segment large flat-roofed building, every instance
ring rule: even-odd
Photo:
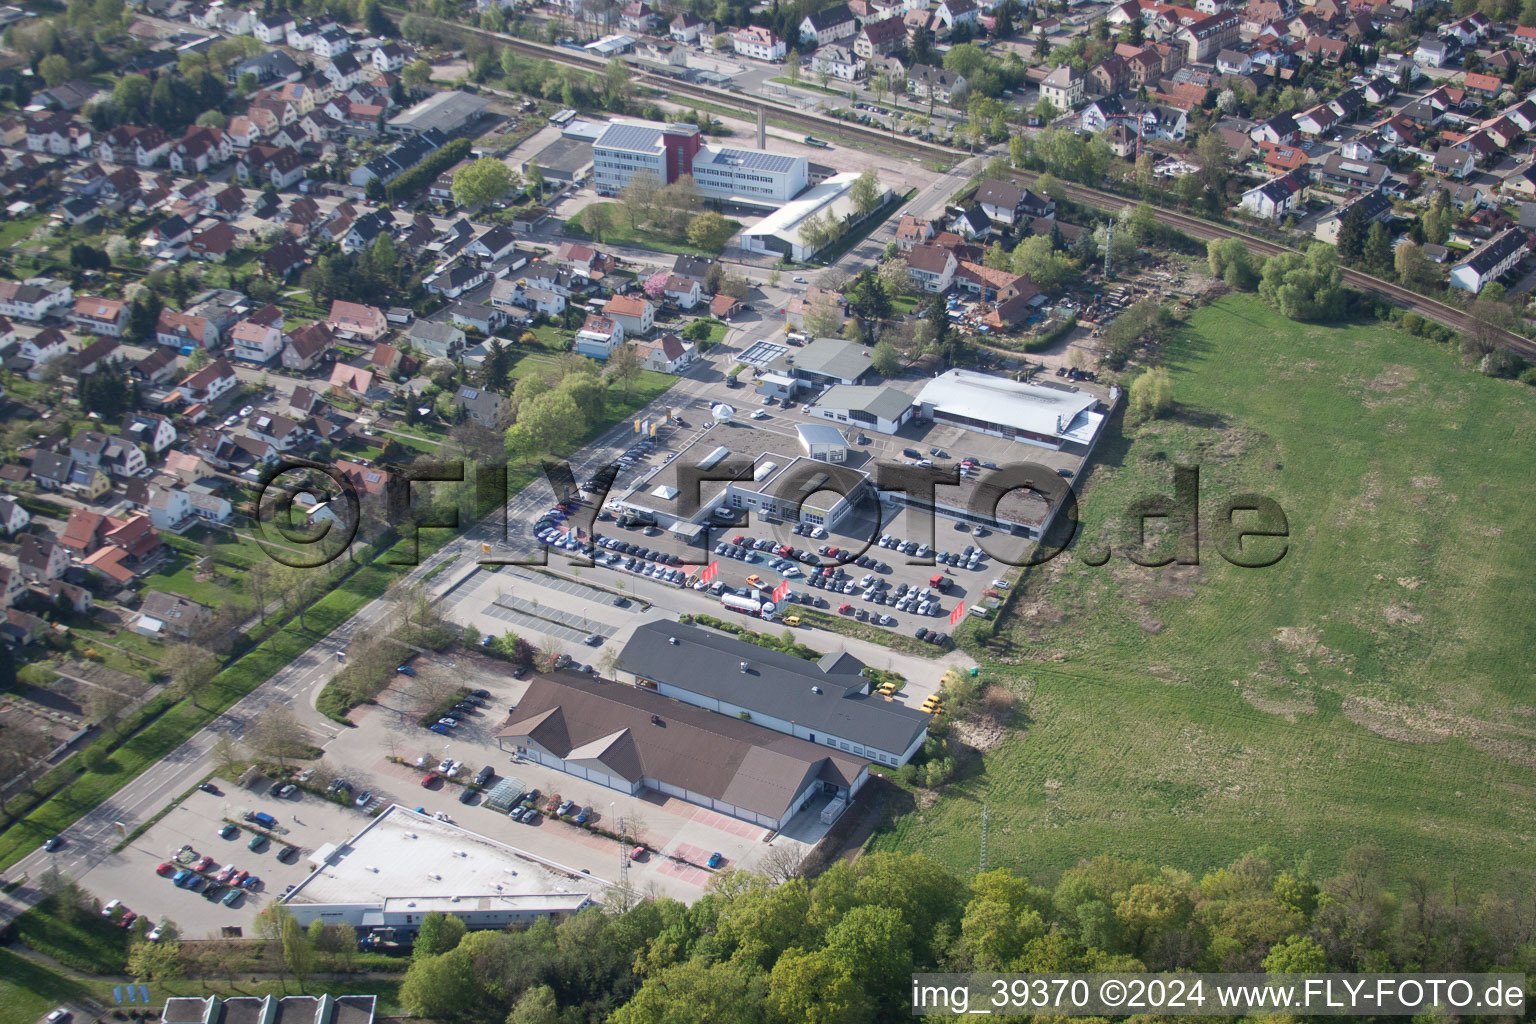
[[[387,122],[387,132],[398,135],[415,135],[434,129],[446,135],[452,135],[482,115],[488,104],[484,98],[455,90],[438,93],[400,113]]]
[[[693,175],[701,193],[732,205],[752,205],[776,208],[804,191],[808,183],[808,160],[804,157],[753,150],[705,145],[693,161]]]
[[[667,124],[645,121],[620,120],[611,122],[592,145],[593,184],[600,195],[615,195],[626,187],[635,174],[646,170],[654,174],[659,184],[669,184],[681,177],[693,173],[694,160],[701,148],[701,134],[698,127],[690,124]]]
[[[920,418],[953,424],[965,429],[1049,448],[1085,454],[1090,450],[1104,424],[1106,413],[1098,410],[1099,398],[1091,393],[1073,388],[1023,383],[957,368],[929,381],[915,399]]]
[[[309,859],[315,870],[286,897],[285,905],[303,927],[318,919],[328,924],[347,923],[361,931],[390,928],[398,935],[414,935],[426,913],[434,911],[459,917],[470,930],[526,925],[545,918],[557,921],[593,903],[591,892],[602,883],[585,875],[571,876],[524,852],[427,815],[393,804],[352,838],[339,846],[323,846]]]
[[[814,661],[771,650],[702,628],[669,621],[652,621],[637,628],[621,652],[616,669],[617,678],[669,698],[735,718],[744,714],[756,725],[893,767],[907,762],[922,747],[931,715],[870,692],[862,661],[847,653],[829,653]]]
[[[811,216],[825,217],[829,215],[839,222],[855,216],[856,208],[851,195],[851,188],[859,174],[843,171],[812,187],[758,222],[741,231],[741,249],[756,253],[785,256],[797,261],[808,261],[831,240],[818,245],[809,244],[801,233],[801,228]]]
[[[569,673],[534,678],[512,716],[496,733],[499,744],[535,762],[634,796],[651,790],[768,828],[779,829],[816,798],[850,800],[868,778],[870,761],[843,749],[776,732],[737,718],[667,699],[655,692]]]
[[[874,514],[876,494],[867,470],[870,460],[867,451],[818,446],[800,431],[794,436],[759,430],[731,419],[713,425],[674,459],[632,491],[609,501],[611,507],[639,510],[655,515],[660,526],[673,534],[701,542],[708,539],[707,527],[721,525],[715,509],[727,509],[832,528],[861,511]]]
[[[532,164],[536,162],[545,179],[571,184],[580,184],[590,176],[593,168],[592,143],[588,140],[563,136],[543,149],[534,157],[522,164],[521,173],[527,175]]]

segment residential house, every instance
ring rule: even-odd
[[[1084,78],[1073,66],[1064,63],[1056,68],[1042,80],[1039,87],[1041,100],[1048,102],[1059,111],[1072,111],[1082,104],[1084,97]]]
[[[231,341],[235,358],[255,363],[265,363],[280,355],[287,342],[281,324],[259,323],[249,320],[244,320],[237,323],[231,333]]]
[[[69,321],[82,331],[105,337],[120,337],[127,319],[128,308],[127,303],[120,299],[103,298],[94,296],[81,296],[76,299]]]
[[[747,26],[731,33],[733,48],[738,55],[764,61],[775,62],[785,58],[787,48],[785,42],[769,29],[757,26]]]
[[[232,366],[224,358],[220,358],[183,379],[178,385],[178,389],[183,399],[190,403],[211,404],[238,385],[238,379]]]
[[[313,369],[327,358],[333,347],[334,338],[328,323],[316,322],[292,330],[289,334],[281,355],[281,364],[284,369],[302,371]]]
[[[966,81],[962,75],[942,68],[919,63],[913,65],[908,74],[907,91],[913,97],[919,99],[929,99],[948,105],[952,104],[956,96],[966,91]]]
[[[649,334],[653,327],[655,310],[653,304],[643,296],[627,295],[617,295],[610,298],[603,308],[603,314],[623,326],[626,334],[644,336]]]
[[[1291,175],[1282,175],[1245,192],[1239,206],[1257,218],[1278,222],[1293,212],[1300,203],[1303,186]]]
[[[377,307],[334,299],[327,323],[331,330],[336,334],[358,340],[375,341],[389,331],[385,313]]]
[[[0,495],[0,534],[7,536],[14,536],[26,527],[31,522],[31,514],[15,497],[8,495]]]
[[[211,349],[219,346],[221,336],[217,324],[208,317],[163,308],[156,325],[156,340],[159,344],[178,349],[198,348]]]
[[[904,46],[906,36],[904,23],[898,18],[884,18],[882,19],[865,21],[854,37],[852,47],[855,54],[867,61],[873,60],[875,57],[887,55]]]
[[[914,246],[924,244],[934,237],[935,231],[931,221],[918,218],[910,214],[902,214],[896,230],[896,241],[899,250],[904,253],[909,252]]]
[[[665,299],[683,310],[691,310],[701,301],[702,293],[699,281],[689,278],[685,278],[674,274],[668,276],[664,286],[663,295]]]
[[[930,244],[917,245],[910,250],[907,257],[909,273],[914,282],[925,291],[936,293],[946,292],[953,284],[958,264],[951,250]]]
[[[802,44],[819,46],[853,36],[858,28],[858,21],[849,9],[846,3],[840,3],[821,11],[806,15],[800,24],[799,29]]]
[[[1449,281],[1450,287],[1476,294],[1487,284],[1500,278],[1522,260],[1530,251],[1529,237],[1522,228],[1510,227],[1478,248],[1464,261],[1453,266]]]
[[[818,74],[824,73],[841,81],[854,81],[863,77],[866,61],[848,48],[840,45],[827,45],[818,48],[812,60],[812,70]]]
[[[139,634],[159,639],[170,638],[186,640],[207,626],[213,620],[213,610],[209,607],[179,595],[158,591],[150,591],[145,594],[138,614],[129,627]]]
[[[1475,169],[1476,157],[1470,150],[1458,148],[1448,145],[1443,145],[1436,152],[1433,163],[1433,167],[1436,173],[1449,177],[1458,179],[1466,177]]]
[[[25,534],[21,538],[17,556],[17,562],[22,578],[31,583],[45,582],[60,579],[70,566],[70,550],[49,535]]]
[[[934,13],[935,22],[951,32],[956,26],[962,25],[977,26],[979,21],[980,9],[975,0],[941,0]]]
[[[453,396],[452,405],[463,410],[467,418],[483,427],[497,431],[505,429],[510,412],[510,405],[502,396],[489,391],[461,386]]]
[[[576,353],[596,359],[606,360],[616,348],[624,342],[625,329],[618,321],[611,317],[589,313],[581,328],[576,332],[573,349]]]
[[[130,412],[122,425],[121,436],[148,448],[152,454],[158,455],[175,443],[178,435],[175,427],[169,417],[156,413]]]
[[[423,358],[441,358],[457,360],[467,344],[463,329],[448,323],[439,323],[423,320],[416,320],[407,332],[407,340]]]
[[[633,342],[641,359],[642,368],[665,373],[681,373],[698,358],[697,347],[690,342],[685,342],[672,332],[664,332],[654,340]]]
[[[673,18],[669,25],[669,33],[672,39],[680,43],[693,44],[699,42],[700,34],[704,27],[704,22],[690,12],[684,11]]]

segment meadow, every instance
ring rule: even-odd
[[[1199,311],[1161,356],[1173,378],[1174,414],[1136,428],[1114,420],[1081,484],[1081,532],[1063,555],[1026,573],[982,660],[1023,697],[1021,721],[942,797],[894,807],[874,846],[926,851],[956,869],[977,864],[983,804],[988,811],[988,860],[1047,879],[1083,857],[1108,852],[1201,871],[1267,844],[1316,874],[1328,874],[1350,846],[1377,844],[1397,871],[1479,885],[1507,869],[1536,867],[1530,844],[1536,801],[1536,713],[1530,641],[1536,630],[1531,484],[1536,468],[1536,395],[1526,386],[1468,372],[1456,352],[1377,323],[1327,327],[1288,322],[1251,297],[1233,295]],[[1126,558],[1133,500],[1172,492],[1175,465],[1200,467],[1200,564],[1145,568]],[[1281,558],[1268,568],[1238,568],[1218,555],[1216,515],[1224,498],[1243,491],[1271,497],[1285,510],[1289,536],[1246,542]],[[1154,550],[1171,554],[1177,538],[1154,522],[1147,532]],[[1107,548],[1113,557],[1096,568],[1082,556]]]

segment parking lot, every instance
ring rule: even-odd
[[[495,735],[529,684],[513,677],[507,664],[487,658],[457,655],[446,659],[418,658],[413,663],[417,677],[401,677],[357,718],[360,727],[345,732],[326,747],[326,761],[344,765],[355,785],[367,785],[394,802],[449,816],[463,827],[577,872],[583,869],[607,881],[619,881],[621,857],[617,841],[543,814],[531,825],[512,821],[506,813],[485,807],[479,795],[466,804],[458,799],[464,791],[457,781],[488,765],[498,778],[515,777],[527,788],[540,790],[540,807],[555,793],[593,811],[591,824],[616,833],[621,815],[627,833],[655,852],[629,863],[629,883],[636,888],[690,901],[697,898],[714,873],[705,866],[711,852],[721,852],[725,866],[753,867],[769,852],[766,830],[655,792],[633,797],[517,758],[497,745]],[[420,679],[430,682],[435,672],[465,687],[491,693],[486,709],[461,718],[449,736],[437,735],[417,725]],[[826,830],[812,817],[794,821],[772,844],[809,848]],[[454,782],[440,778],[431,768],[446,759],[461,762]],[[481,573],[490,582],[502,574]]]
[[[239,927],[247,936],[253,918],[275,898],[309,874],[308,856],[324,843],[338,843],[357,832],[368,820],[365,812],[300,791],[283,800],[268,795],[272,784],[262,778],[246,789],[217,778],[213,782],[221,793],[194,792],[131,844],[90,871],[81,883],[105,903],[116,898],[132,911],[155,922],[168,918],[175,922],[181,935],[191,937],[218,936],[224,927]],[[155,873],[160,864],[176,862],[178,853],[188,848],[195,853],[191,867],[204,857],[212,859],[205,876],[217,879],[230,864],[261,881],[228,904],[206,898],[212,881],[195,892]],[[276,821],[274,828],[257,830],[244,820],[246,813],[269,813]],[[298,848],[298,854],[283,862],[277,858],[288,843]],[[264,832],[279,839],[260,842],[254,852],[248,845]],[[228,836],[220,836],[220,828],[232,822],[239,823]]]

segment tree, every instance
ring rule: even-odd
[[[1374,275],[1385,276],[1393,271],[1394,257],[1391,238],[1385,225],[1377,221],[1371,225],[1367,235],[1362,255],[1365,266]]]
[[[1131,382],[1127,410],[1127,419],[1133,423],[1139,423],[1149,419],[1164,416],[1171,410],[1173,405],[1171,380],[1166,367],[1154,367],[1146,370]]]
[[[189,643],[178,643],[167,647],[161,657],[162,665],[170,674],[171,682],[170,694],[177,699],[192,698],[195,706],[197,692],[217,675],[220,665],[218,659],[201,646]]]
[[[1344,313],[1345,299],[1336,250],[1322,243],[1313,243],[1305,254],[1288,252],[1271,258],[1264,265],[1259,288],[1260,295],[1288,318],[1304,321],[1329,321],[1339,319]]]
[[[507,1018],[506,1024],[558,1024],[560,1019],[554,991],[547,985],[538,985],[526,990],[516,1003]]]
[[[1368,226],[1366,213],[1358,203],[1350,207],[1340,218],[1337,246],[1340,260],[1348,264],[1358,263],[1362,257]]]
[[[876,344],[871,354],[871,365],[883,378],[894,378],[900,374],[902,367],[900,357],[893,346],[887,342],[883,341]]]
[[[301,984],[313,974],[316,964],[316,952],[308,934],[291,914],[287,914],[282,917],[281,926],[281,940],[283,960],[289,971]]]
[[[401,76],[405,86],[413,91],[423,90],[428,84],[431,74],[431,65],[424,59],[418,59],[402,69]]]
[[[638,228],[650,222],[652,218],[662,184],[658,176],[650,169],[643,169],[634,173],[624,188],[620,191],[619,200],[628,214],[632,228]]]
[[[850,196],[860,217],[868,216],[880,206],[882,190],[875,172],[873,168],[866,168],[855,180],[850,189]]]
[[[1012,267],[1014,273],[1028,275],[1034,283],[1043,290],[1049,291],[1059,286],[1076,273],[1067,259],[1053,250],[1049,236],[1036,235],[1024,240],[1014,249]]]
[[[854,979],[849,965],[825,950],[812,953],[790,950],[777,959],[770,976],[767,1007],[769,1020],[789,1024],[854,1024],[871,1019],[872,1009],[861,988]]]
[[[440,1020],[458,1019],[465,1016],[479,988],[471,961],[459,951],[427,957],[412,963],[406,973],[399,990],[400,1003],[416,1016]]]
[[[439,912],[430,912],[422,916],[421,925],[413,949],[413,956],[417,961],[446,953],[456,948],[466,933],[465,925],[459,917],[446,915]]]
[[[627,399],[630,395],[642,369],[642,361],[639,353],[634,345],[627,343],[618,347],[610,356],[606,367],[606,371],[610,379],[618,383],[622,394]]]
[[[737,225],[716,211],[706,211],[695,216],[688,222],[687,237],[689,244],[710,252],[720,252],[735,232]]]
[[[125,334],[131,341],[143,344],[155,335],[163,304],[158,294],[151,290],[133,302],[125,327]]]
[[[581,214],[581,224],[594,241],[601,243],[604,236],[613,226],[613,203],[595,203],[586,207]]]
[[[506,196],[512,189],[514,183],[511,169],[499,159],[488,156],[461,167],[454,174],[452,190],[456,204],[472,208],[482,206]]]
[[[356,20],[363,25],[370,34],[386,38],[395,34],[395,27],[383,10],[378,0],[359,0]]]
[[[1271,974],[1308,974],[1326,971],[1328,966],[1326,953],[1312,937],[1303,935],[1291,935],[1272,947],[1262,963],[1265,972]]]
[[[823,291],[814,298],[810,306],[803,314],[803,324],[807,332],[813,337],[830,337],[838,334],[844,318],[835,294]]]
[[[148,78],[140,74],[129,74],[122,77],[113,88],[113,100],[124,113],[125,117],[132,118],[144,114],[153,85]]]
[[[798,49],[791,48],[787,53],[785,59],[785,66],[787,75],[792,83],[798,85],[801,79],[801,56]],[[1530,1],[1536,4],[1536,0]]]
[[[653,300],[660,300],[664,294],[669,274],[665,271],[657,271],[646,278],[642,286],[642,290],[647,297]]]
[[[1208,262],[1212,273],[1233,288],[1251,292],[1258,284],[1258,274],[1253,265],[1253,259],[1247,247],[1240,239],[1229,238],[1207,242]]]
[[[1421,246],[1412,242],[1405,242],[1398,246],[1394,254],[1394,268],[1399,282],[1407,287],[1415,287],[1421,285],[1426,275],[1427,263]]]
[[[545,177],[536,159],[529,161],[526,172],[528,186],[533,189],[536,198],[542,199],[545,186]]]
[[[482,367],[483,385],[488,390],[503,394],[506,390],[512,363],[511,357],[503,341],[493,338],[487,348],[487,355]]]
[[[881,263],[877,272],[882,284],[893,297],[904,294],[910,290],[912,285],[909,266],[906,259],[899,257],[894,257]]]
[[[158,942],[136,941],[129,948],[127,962],[127,974],[137,981],[154,981],[171,980],[181,977],[183,973],[182,948],[179,942],[162,940]]]
[[[69,60],[56,52],[43,58],[38,67],[38,72],[50,88],[58,85],[70,79],[73,73]]]
[[[307,736],[293,711],[282,705],[272,704],[263,709],[257,718],[249,735],[248,741],[255,752],[284,765],[308,752]]]

